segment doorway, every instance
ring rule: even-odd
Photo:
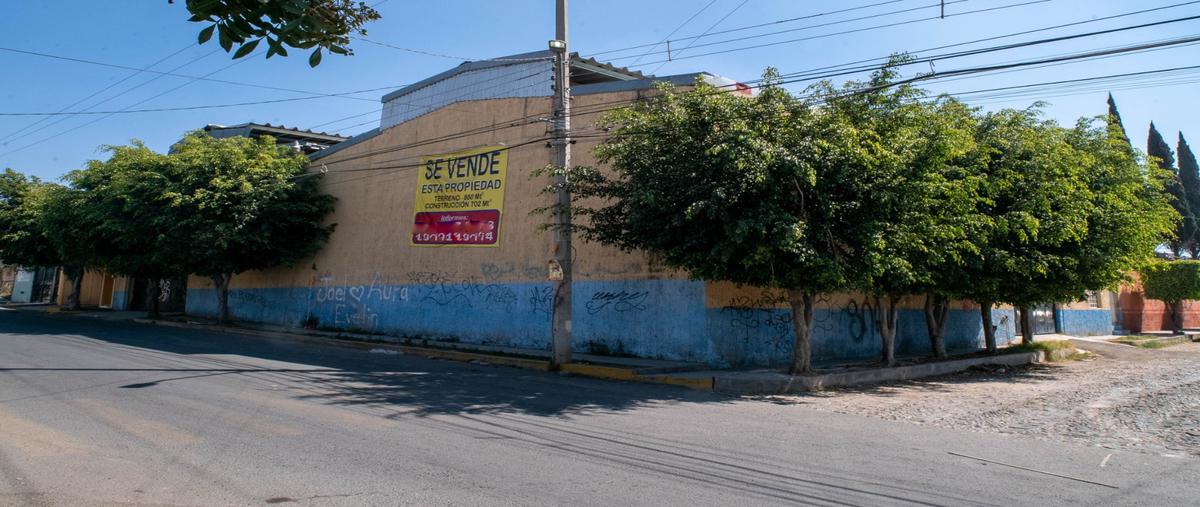
[[[1057,333],[1057,325],[1055,317],[1055,305],[1051,303],[1045,303],[1031,307],[1030,319],[1034,334],[1052,334]]]

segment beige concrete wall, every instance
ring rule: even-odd
[[[540,228],[549,218],[530,214],[532,210],[552,204],[552,196],[540,193],[549,180],[545,177],[533,178],[531,173],[552,163],[552,151],[544,141],[510,149],[499,247],[419,247],[410,245],[418,158],[423,156],[491,145],[515,145],[547,136],[548,123],[542,121],[434,142],[428,140],[452,136],[467,130],[506,126],[521,118],[547,117],[551,104],[548,98],[523,98],[464,102],[426,115],[382,132],[377,136],[315,161],[310,170],[326,170],[321,189],[337,199],[336,209],[328,220],[338,225],[326,247],[313,257],[294,267],[244,273],[234,277],[230,288],[260,288],[372,283],[403,284],[419,280],[423,274],[450,274],[454,280],[469,280],[473,277],[503,282],[545,280],[547,262],[553,255],[552,233]],[[683,277],[649,266],[645,255],[624,253],[612,248],[576,240],[576,277],[608,279]],[[573,164],[595,165],[591,151],[598,141],[589,138],[574,145]],[[636,96],[629,93],[590,95],[575,99],[578,107]],[[187,284],[191,288],[212,288],[210,279],[192,276]],[[580,117],[573,128],[585,130],[598,115]]]
[[[87,270],[84,275],[80,291],[80,304],[83,306],[97,306],[100,304],[102,291],[105,275],[103,272],[94,270]],[[68,297],[72,290],[72,282],[67,276],[59,276],[59,286],[57,303],[60,305],[65,305]]]

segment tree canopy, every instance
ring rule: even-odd
[[[266,58],[276,55],[288,56],[287,48],[313,50],[309,57],[309,64],[314,67],[320,64],[323,50],[339,55],[351,55],[352,51],[348,46],[352,34],[366,35],[365,24],[380,18],[379,13],[364,2],[351,0],[186,0],[186,7],[192,15],[189,21],[210,24],[199,32],[198,39],[201,45],[216,36],[219,46],[227,52],[234,51],[234,59],[250,55],[262,42],[267,44]]]
[[[1173,238],[1166,242],[1174,255],[1179,256],[1193,243],[1197,241],[1198,225],[1190,210],[1189,197],[1181,179],[1179,171],[1175,166],[1175,155],[1152,121],[1149,128],[1147,143],[1147,154],[1158,167],[1169,174],[1164,184],[1167,192],[1172,197],[1172,205],[1182,219],[1178,224]]]
[[[288,148],[276,145],[273,138],[266,136],[253,139],[242,137],[216,139],[200,131],[187,136],[173,147],[170,163],[177,225],[190,234],[185,266],[187,272],[212,278],[218,289],[220,319],[229,320],[227,300],[228,284],[232,274],[294,263],[320,250],[335,226],[323,224],[324,217],[333,211],[334,198],[319,192],[319,174],[305,174],[308,158]]]
[[[865,82],[852,82],[838,88],[823,82],[796,96],[781,88],[770,71],[759,94],[749,99],[698,82],[691,91],[662,86],[658,94],[605,117],[612,136],[596,149],[596,156],[612,169],[578,168],[571,173],[576,212],[584,239],[650,253],[697,278],[787,290],[796,336],[791,372],[808,370],[813,294],[852,290],[873,294],[885,361],[890,361],[896,322],[896,300],[905,295],[927,294],[927,322],[935,354],[944,354],[938,341],[950,297],[979,300],[991,349],[995,347],[989,308],[997,302],[1026,307],[1040,303],[1082,299],[1086,290],[1112,287],[1168,237],[1178,217],[1164,191],[1164,171],[1143,165],[1125,137],[1113,103],[1112,122],[1087,119],[1070,128],[1042,119],[1036,108],[982,114],[948,97],[930,97],[897,78],[894,60]]]
[[[1181,132],[1178,135],[1178,142],[1176,152],[1178,163],[1179,178],[1187,198],[1189,213],[1188,217],[1197,222],[1197,210],[1200,210],[1200,166],[1198,166],[1196,158],[1189,145]],[[1200,259],[1200,231],[1198,230],[1192,240],[1186,245],[1193,259]],[[1196,228],[1200,228],[1199,221]]]

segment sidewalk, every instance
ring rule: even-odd
[[[144,311],[116,311],[101,309],[88,309],[72,312],[63,311],[53,305],[33,305],[7,308],[12,310],[33,311],[115,321],[128,321],[143,324],[206,330],[255,336],[314,342],[329,345],[383,351],[461,361],[511,366],[544,371],[550,371],[550,351],[477,344],[442,342],[426,340],[403,340],[389,336],[292,328],[239,322],[232,326],[222,326],[210,319],[179,315],[164,316],[160,319],[147,319]],[[699,390],[712,390],[712,375],[687,376],[683,377],[674,374],[709,369],[708,364],[584,354],[572,354],[575,362],[563,366],[560,370],[568,373],[603,379],[657,383],[682,386]]]

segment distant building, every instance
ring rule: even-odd
[[[266,135],[272,136],[277,144],[291,147],[306,154],[314,153],[349,139],[345,136],[286,127],[282,125],[275,126],[270,124],[244,123],[236,125],[228,126],[212,124],[207,125],[202,129],[214,138],[245,137],[257,138]]]

